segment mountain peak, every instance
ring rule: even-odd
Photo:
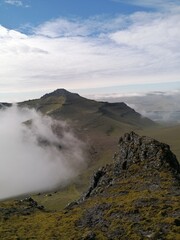
[[[72,93],[66,90],[67,89],[59,88],[61,89],[56,89],[56,90],[50,93],[48,93],[41,97],[41,99],[44,99],[50,97],[54,96],[52,97],[57,97],[62,96],[66,98],[71,97],[80,97],[78,94],[74,93]]]
[[[105,133],[110,134],[114,131],[115,133],[116,129],[115,128],[122,129],[124,126],[127,130],[138,128],[153,126],[156,124],[151,120],[142,116],[124,103],[111,103],[92,100],[83,97],[76,93],[72,93],[64,89],[58,89],[50,93],[46,94],[39,99],[27,101],[19,104],[22,106],[26,106],[36,109],[44,114],[48,114],[57,119],[62,118],[60,119],[70,120],[73,125],[79,128],[92,130],[98,128],[105,129]]]

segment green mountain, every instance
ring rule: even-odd
[[[33,108],[42,113],[58,120],[65,120],[77,135],[81,139],[87,144],[88,149],[88,158],[90,162],[88,177],[93,171],[106,162],[108,162],[115,150],[116,142],[118,141],[119,135],[132,130],[136,131],[142,129],[156,126],[155,122],[142,116],[123,102],[119,103],[98,102],[98,101],[87,99],[75,93],[72,93],[64,89],[58,89],[53,92],[46,94],[39,99],[31,100],[19,103],[19,106]]]
[[[47,114],[57,119],[64,119],[71,122],[75,126],[77,126],[84,129],[101,128],[105,127],[113,132],[113,126],[121,127],[125,125],[127,129],[128,126],[141,127],[153,126],[155,123],[149,119],[142,116],[124,103],[117,103],[99,102],[92,100],[87,99],[77,94],[69,92],[64,89],[58,89],[51,93],[47,94],[43,96],[39,99],[26,101],[19,104],[22,106],[27,106],[35,109],[42,112],[43,114]]]
[[[170,150],[169,146],[165,144],[148,137],[141,137],[132,132],[120,137],[118,148],[114,156],[113,163],[107,165],[99,169],[93,176],[89,188],[78,200],[71,203],[62,211],[50,211],[45,209],[31,198],[0,203],[0,233],[1,239],[42,239],[47,240],[51,239],[62,240],[119,240],[136,239],[134,240],[149,239],[171,239],[176,240],[180,239],[180,210],[179,206],[180,186],[180,167],[175,155]]]

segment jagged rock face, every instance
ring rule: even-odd
[[[114,157],[114,163],[106,166],[96,172],[93,177],[89,189],[75,204],[70,206],[70,209],[75,210],[77,207],[86,209],[76,223],[79,230],[86,229],[91,230],[89,235],[94,237],[93,239],[179,239],[180,235],[177,234],[180,220],[178,216],[180,215],[179,200],[180,192],[179,181],[180,167],[175,155],[171,152],[169,146],[147,137],[141,137],[133,132],[126,134],[119,140],[118,150]],[[100,230],[102,236],[98,234]],[[91,239],[85,237],[82,239]]]
[[[169,145],[165,144],[146,136],[141,137],[132,131],[131,133],[127,133],[119,139],[118,151],[114,154],[114,164],[104,167],[98,170],[94,175],[92,179],[91,184],[88,190],[82,197],[79,201],[80,203],[89,197],[98,193],[104,191],[104,189],[113,184],[119,179],[135,177],[144,177],[144,182],[141,186],[141,188],[153,189],[153,186],[160,187],[161,175],[162,171],[169,171],[169,174],[173,173],[173,176],[178,179],[180,179],[180,166],[177,160],[175,155],[171,151]],[[149,184],[146,184],[146,180],[148,180]]]
[[[161,143],[151,138],[145,136],[141,137],[133,132],[129,133],[131,134],[128,133],[123,136],[125,137],[121,137],[119,141],[118,153],[115,154],[114,159],[114,170],[116,174],[120,174],[122,171],[127,170],[134,164],[141,165],[140,171],[150,169],[155,169],[159,170],[163,167],[166,167],[175,172],[178,173],[180,172],[179,164],[177,160],[175,155],[170,151],[170,147],[167,144]]]

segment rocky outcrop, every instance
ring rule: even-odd
[[[170,147],[151,138],[147,137],[142,137],[132,132],[124,135],[119,141],[118,150],[114,156],[114,163],[106,166],[96,172],[93,177],[90,186],[88,190],[75,204],[71,205],[71,209],[81,208],[85,209],[82,215],[76,223],[77,228],[82,231],[82,229],[89,229],[90,234],[81,239],[178,239],[179,235],[177,233],[179,226],[180,218],[179,220],[180,210],[178,200],[180,193],[179,179],[180,171],[180,167],[175,155],[170,151]]]
[[[164,171],[169,171],[169,174],[172,174],[175,179],[180,179],[180,166],[177,160],[175,155],[171,151],[169,145],[161,143],[154,139],[149,137],[143,136],[142,137],[133,132],[127,133],[119,139],[118,150],[114,156],[114,163],[98,170],[94,175],[91,181],[90,187],[86,193],[80,198],[79,202],[83,201],[89,197],[98,193],[104,191],[104,189],[113,184],[119,179],[135,177],[144,177],[144,183],[141,187],[145,186],[145,180],[149,178],[149,187],[146,185],[147,189],[154,186],[158,187],[161,180],[161,173]]]
[[[146,136],[141,137],[132,131],[131,134],[127,133],[119,139],[119,144],[118,151],[114,157],[114,170],[116,174],[120,174],[124,170],[128,171],[128,170],[133,164],[140,165],[139,171],[150,169],[153,171],[155,169],[161,171],[162,168],[167,168],[177,174],[177,177],[180,172],[180,166],[177,160],[175,155],[170,151],[169,145],[162,143],[158,142],[158,141]]]
[[[12,217],[15,216],[26,216],[31,214],[37,211],[38,210],[42,211],[44,210],[44,206],[38,204],[33,198],[29,197],[28,197],[21,200],[16,200],[13,204],[9,205],[7,203],[8,207],[6,207],[6,203],[4,204],[5,206],[1,207],[0,210],[0,219],[7,220]]]

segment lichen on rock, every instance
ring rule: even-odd
[[[123,138],[122,136],[119,140],[118,152],[115,154],[114,159],[114,170],[116,174],[120,174],[123,170],[128,170],[131,165],[136,164],[141,166],[140,171],[142,171],[142,166],[145,170],[146,169],[150,168],[153,172],[153,169],[161,170],[162,166],[168,168],[175,173],[179,174],[180,172],[180,167],[175,155],[170,151],[170,149],[169,145],[162,143],[161,143],[154,139],[146,136],[141,137],[132,131],[131,133],[126,133]]]

